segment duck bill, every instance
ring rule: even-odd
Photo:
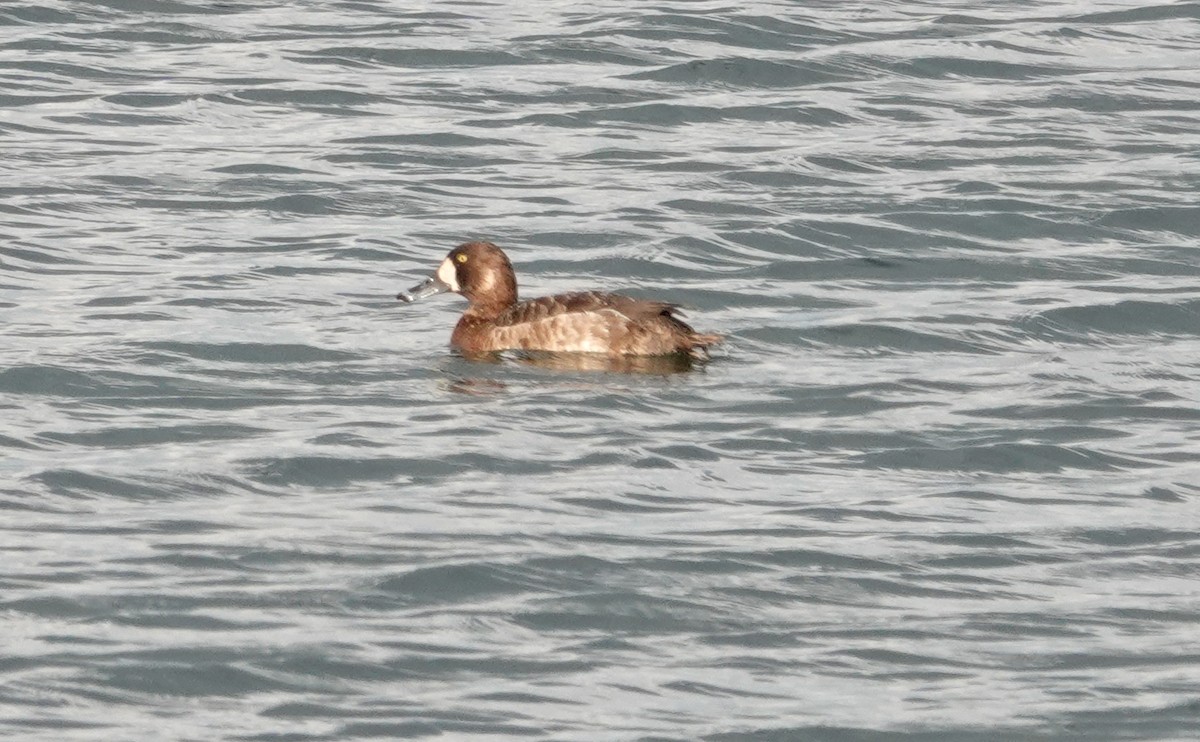
[[[411,288],[406,292],[400,292],[396,298],[407,303],[411,303],[423,298],[446,292],[451,290],[451,286],[441,280],[436,276],[432,276],[423,282]]]

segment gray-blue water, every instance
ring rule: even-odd
[[[0,6],[0,732],[5,740],[339,740],[411,738],[590,741],[1196,740],[1200,714],[1200,4],[1193,2],[622,2],[509,4],[393,1],[5,0]],[[462,299],[445,296],[407,307],[393,299],[466,238],[489,238],[509,249],[526,296],[594,287],[684,303],[696,328],[728,335],[712,362],[686,373],[597,371],[456,358],[446,345]]]

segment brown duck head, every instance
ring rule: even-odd
[[[419,299],[445,292],[459,293],[469,301],[472,309],[501,309],[517,302],[517,286],[513,267],[505,253],[493,243],[478,241],[465,243],[453,249],[430,278],[397,296],[400,300],[411,303]]]

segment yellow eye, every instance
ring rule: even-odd
[[[456,256],[456,261],[461,264],[467,262],[468,258],[467,254],[460,254]]]

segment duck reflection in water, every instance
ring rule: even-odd
[[[561,353],[530,351],[467,354],[459,352],[455,355],[475,364],[495,364],[513,363],[532,368],[560,372],[608,373],[626,375],[666,376],[685,373],[702,368],[705,364],[685,354],[675,354],[660,356],[608,356],[586,353]],[[452,378],[445,387],[450,391],[473,395],[488,395],[503,392],[509,388],[509,384],[497,378],[463,375],[461,366],[456,372],[450,371]]]

